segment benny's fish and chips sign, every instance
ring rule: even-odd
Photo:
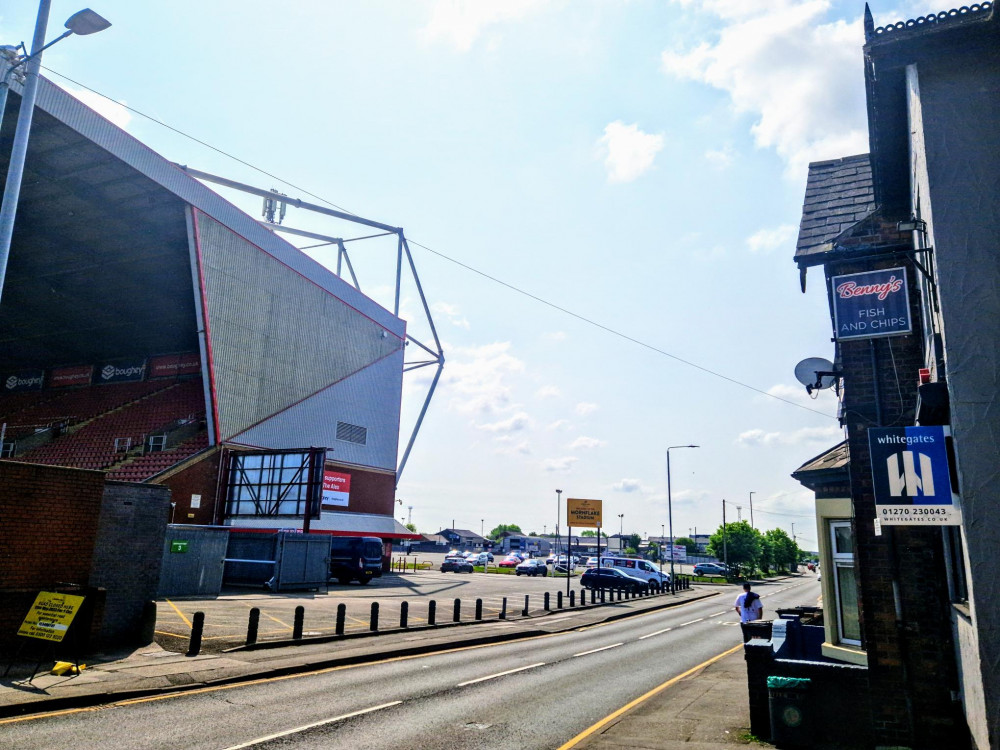
[[[834,317],[836,336],[838,340],[870,338],[911,333],[912,328],[905,267],[831,277],[830,282],[833,295]]]
[[[584,528],[600,528],[602,524],[602,500],[586,499],[577,499],[567,498],[567,523],[569,527]]]

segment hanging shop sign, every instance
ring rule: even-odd
[[[18,631],[19,636],[55,642],[62,642],[66,635],[72,622],[83,603],[85,598],[81,596],[44,591],[39,593]]]
[[[905,267],[894,268],[832,277],[830,281],[833,296],[836,339],[841,340],[870,338],[911,333],[912,327]]]
[[[949,428],[942,426],[923,427],[915,426],[898,428],[870,428],[868,432],[877,518],[881,525],[957,525],[962,522],[957,493],[953,491],[947,440],[950,436]]]
[[[568,498],[567,503],[567,525],[573,528],[598,528],[602,526],[602,500],[584,499],[576,499]]]
[[[322,502],[323,506],[332,506],[345,507],[349,506],[350,484],[351,478],[350,474],[329,471],[325,471],[323,481]]]

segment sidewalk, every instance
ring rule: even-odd
[[[570,630],[714,595],[710,587],[665,596],[625,601],[609,606],[536,613],[514,619],[442,625],[310,643],[307,638],[299,645],[270,644],[267,648],[248,650],[238,649],[192,657],[164,650],[156,644],[123,654],[95,656],[79,676],[55,676],[42,671],[28,684],[32,663],[0,681],[0,718],[96,705],[186,689],[207,687],[310,670],[508,640]],[[747,743],[741,736],[749,724],[745,670],[740,650],[685,678],[607,724],[577,746],[592,748],[665,748],[665,736],[691,750]]]

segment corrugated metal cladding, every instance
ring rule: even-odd
[[[252,446],[272,446],[281,445],[320,446],[328,448],[328,459],[337,462],[394,471],[396,467],[398,445],[402,380],[402,366],[404,353],[401,349],[384,359],[360,371],[236,436],[232,441]],[[366,428],[366,443],[360,444],[337,439],[337,422],[345,422]]]
[[[226,440],[310,396],[399,351],[398,365],[401,384],[402,339],[386,332],[384,328],[200,211],[197,217],[218,414],[220,440]],[[255,444],[270,448],[300,447],[302,436],[295,430],[272,433],[269,442]],[[398,427],[399,389],[391,394],[391,409]],[[339,414],[327,413],[313,418],[325,417],[333,430]],[[376,406],[385,407],[384,400]]]

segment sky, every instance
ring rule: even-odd
[[[797,361],[834,355],[822,272],[812,271],[803,295],[793,257],[808,162],[868,152],[862,65],[862,3],[821,0],[319,0],[279,3],[245,0],[92,0],[114,26],[96,36],[68,38],[44,53],[44,75],[174,162],[404,228],[445,354],[446,366],[398,486],[396,516],[428,534],[452,526],[478,531],[516,522],[526,532],[551,532],[557,521],[557,496],[604,500],[605,531],[659,536],[669,523],[666,458],[668,446],[700,445],[670,451],[674,536],[713,532],[723,521],[751,518],[758,529],[783,528],[806,549],[817,549],[812,495],[789,474],[843,438],[831,390],[810,398],[792,374]],[[349,245],[362,291],[392,309],[395,239],[379,238]],[[0,11],[0,44],[30,43],[37,6],[33,0],[8,0]],[[328,235],[358,238],[370,230],[290,207],[284,224]],[[434,373],[426,367],[406,376],[400,457]],[[870,1],[877,26],[951,7],[907,0]],[[400,308],[413,336],[431,341],[414,283],[406,282]],[[53,0],[48,39],[79,6],[68,0]],[[226,191],[226,197],[256,217],[260,199]],[[336,262],[327,247],[305,250],[323,263]],[[300,248],[317,241],[292,237]]]

